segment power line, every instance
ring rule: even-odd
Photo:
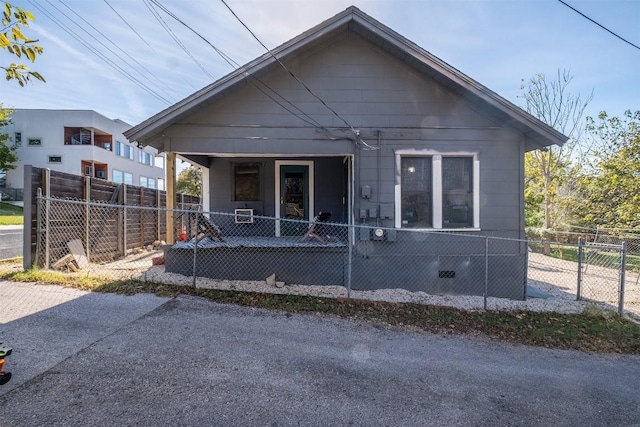
[[[134,27],[130,25],[126,19],[120,15],[114,7],[109,4],[107,0],[103,0],[113,11],[139,38],[150,48],[155,51],[151,45],[138,33]]]
[[[215,80],[214,76],[210,74],[206,68],[199,62],[171,29],[168,25],[160,15],[153,7],[153,3],[148,0],[143,0],[144,3],[165,30],[179,46],[199,67],[212,81]]]
[[[327,130],[319,122],[281,95],[275,90],[258,78],[245,71],[244,75],[248,77],[253,85],[266,96],[285,110],[299,119],[310,125],[323,130]],[[233,68],[241,69],[241,66],[228,55],[219,49],[203,36],[182,20],[157,0],[149,0],[178,22],[194,33],[205,42]],[[309,120],[306,119],[288,108],[268,93],[255,82],[258,82],[293,108],[299,111],[302,115],[307,117]]]
[[[320,102],[331,112],[345,124],[354,134],[356,139],[356,144],[358,141],[368,150],[376,150],[380,147],[375,147],[368,144],[360,137],[360,132],[354,129],[354,127],[344,118],[340,115],[321,98],[317,95],[303,82],[278,58],[272,52],[253,32],[238,16],[230,7],[225,0],[220,0],[232,14],[253,37],[274,59],[286,71],[302,86],[315,98]]]
[[[104,1],[122,21],[141,39],[154,53],[158,54],[158,52],[154,49],[152,45],[150,45],[144,37],[139,33],[135,29],[116,9],[105,0]],[[183,81],[188,85],[194,90],[198,89],[192,84],[192,83],[183,76],[181,76]]]
[[[155,86],[160,90],[164,91],[165,95],[171,96],[166,90],[166,85],[162,86],[162,81],[142,64],[125,51],[117,44],[80,15],[65,3],[64,1],[60,0],[60,3],[77,16],[91,28],[117,48],[131,60],[137,64],[140,68],[148,73],[156,79],[160,84],[156,83]],[[126,61],[101,41],[81,26],[78,25],[81,29],[99,43],[123,62],[126,63]],[[48,0],[46,1],[70,21],[75,23],[73,19],[59,9]],[[146,77],[138,68],[134,67],[133,68],[141,77],[146,78]]]
[[[52,21],[66,32],[73,38],[117,71],[121,73],[125,77],[160,100],[168,104],[172,103],[127,72],[114,62],[99,51],[83,40],[80,36],[59,20],[45,8],[38,4],[32,0],[28,1],[45,15],[49,17]]]
[[[562,0],[557,0],[561,3],[577,13],[598,26],[611,34],[619,39],[635,48],[640,50],[640,47],[627,40],[614,32],[610,30],[594,20],[568,4]]]

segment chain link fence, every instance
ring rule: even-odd
[[[35,265],[72,274],[102,276],[114,279],[134,279],[216,289],[361,298],[455,306],[468,309],[521,309],[582,311],[585,299],[622,313],[625,302],[633,309],[640,308],[637,271],[625,273],[625,245],[582,243],[576,245],[488,237],[467,233],[436,232],[333,223],[329,214],[320,214],[312,221],[256,216],[246,212],[237,213],[203,212],[197,204],[170,211],[153,207],[122,205],[41,197],[38,201],[38,227]],[[176,244],[165,245],[167,216],[176,238]]]

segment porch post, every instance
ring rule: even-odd
[[[202,184],[201,204],[204,212],[206,213],[210,211],[210,191],[209,172],[209,168],[205,167],[201,167],[202,175],[202,181],[201,186]]]
[[[166,155],[166,226],[166,244],[175,244],[174,228],[174,224],[175,184],[176,176],[175,178],[176,157],[174,152],[167,152]]]

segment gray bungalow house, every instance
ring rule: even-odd
[[[205,211],[232,212],[239,208],[252,209],[255,215],[312,220],[319,211],[332,213],[331,222],[367,224],[398,231],[385,237],[400,244],[405,229],[518,239],[524,239],[524,152],[566,142],[568,138],[353,6],[349,8],[278,47],[125,132],[126,137],[167,153],[167,174],[172,177],[176,154],[204,168]],[[434,233],[430,254],[436,261],[410,260],[411,265],[435,265],[432,271],[419,271],[420,277],[430,277],[437,289],[468,276],[462,274],[480,250],[473,244],[446,244],[449,233]],[[492,274],[497,283],[503,276],[525,278],[526,272],[522,262],[503,262],[504,268]],[[493,294],[515,298],[524,298],[523,279],[516,286],[501,284]],[[524,244],[496,251],[524,260]],[[283,228],[277,220],[269,233],[276,238],[296,231]],[[374,283],[379,275],[361,279],[360,287],[385,287]],[[243,232],[232,227],[222,231],[227,234]],[[170,194],[174,185],[168,179],[167,189]],[[377,262],[380,269],[387,260],[364,261]],[[460,283],[448,289],[459,289]]]

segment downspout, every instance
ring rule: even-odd
[[[377,208],[377,212],[376,225],[380,227],[381,219],[380,221],[381,215],[381,131],[377,130],[377,156],[377,204],[378,204]]]
[[[355,161],[354,168],[357,168],[355,175],[355,188],[353,193],[354,195],[354,216],[356,219],[360,219],[360,215],[359,215],[361,199],[358,195],[360,194],[361,177],[360,154],[360,149],[356,141],[354,141],[355,156]],[[355,202],[357,198],[357,207]]]

